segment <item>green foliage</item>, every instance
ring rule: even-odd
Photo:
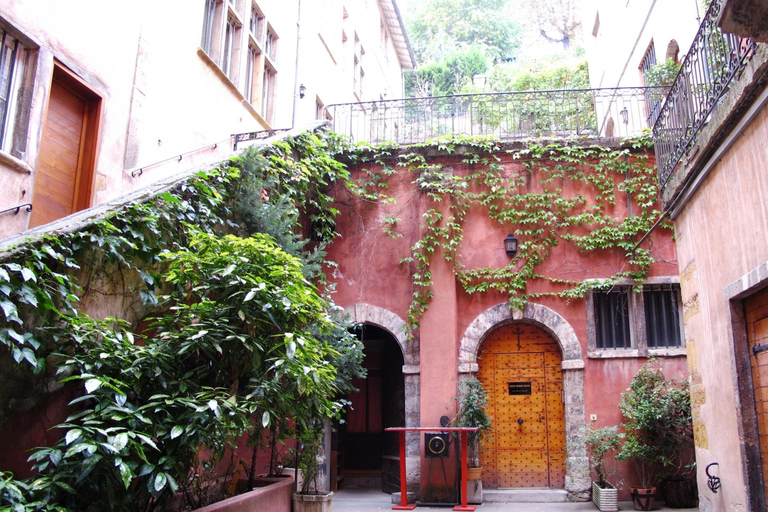
[[[250,153],[232,161],[230,167],[201,173],[170,191],[120,210],[80,231],[40,240],[17,248],[12,260],[0,264],[0,340],[17,363],[41,374],[54,360],[61,381],[82,384],[83,394],[71,402],[71,416],[59,427],[63,437],[56,445],[35,450],[30,459],[40,474],[28,482],[18,482],[5,475],[0,483],[0,506],[16,510],[159,510],[176,491],[181,493],[192,507],[202,506],[200,487],[226,448],[247,431],[257,445],[266,427],[278,442],[290,433],[286,423],[290,417],[300,429],[338,416],[345,402],[333,399],[351,388],[351,378],[363,376],[361,343],[349,333],[349,325],[306,278],[320,273],[305,268],[321,258],[304,250],[305,241],[295,235],[302,219],[312,226],[311,236],[319,240],[332,239],[335,213],[328,191],[348,174],[335,155],[347,147],[335,134],[307,134],[279,143],[262,153]],[[93,287],[121,280],[137,311],[132,322],[151,311],[152,324],[147,332],[135,332],[131,323],[122,319],[96,319],[79,310],[82,301],[110,291]],[[200,459],[201,448],[209,455]]]
[[[493,71],[489,78],[486,89],[497,92],[514,91],[530,91],[576,89],[586,89],[590,88],[587,62],[583,58],[566,60],[559,59],[526,64],[510,63],[501,64],[494,67]]]
[[[500,292],[506,294],[512,307],[522,308],[529,299],[549,295],[558,296],[567,300],[583,297],[596,283],[543,275],[538,269],[547,261],[554,247],[567,241],[583,252],[602,251],[611,254],[624,253],[627,264],[604,282],[608,285],[628,279],[637,281],[645,279],[653,259],[647,249],[635,248],[637,237],[648,231],[662,214],[657,208],[657,186],[653,169],[648,163],[646,153],[632,152],[629,147],[616,149],[570,144],[530,144],[526,149],[510,151],[508,156],[522,163],[525,170],[510,176],[501,175],[500,145],[496,139],[485,137],[451,137],[429,141],[419,146],[451,154],[462,145],[463,162],[473,165],[472,173],[460,176],[454,175],[441,166],[429,163],[417,146],[395,156],[396,166],[408,169],[416,175],[414,183],[428,199],[428,206],[422,217],[420,238],[410,248],[410,255],[400,261],[413,267],[413,292],[407,323],[412,336],[433,295],[431,265],[435,256],[440,255],[451,265],[459,283],[467,293]],[[516,255],[505,268],[466,268],[461,256],[466,215],[470,208],[484,208],[489,217],[501,226],[513,226],[521,242]],[[631,216],[617,216],[614,207],[618,194],[629,195],[636,206]],[[558,291],[528,293],[528,286],[535,281],[552,283]],[[542,185],[532,190],[528,184],[532,179]],[[633,147],[644,147],[642,140],[629,143]],[[566,195],[563,190],[579,190]]]
[[[481,382],[475,378],[470,378],[459,382],[458,411],[455,421],[455,427],[477,427],[478,431],[469,433],[467,437],[468,443],[468,462],[474,467],[479,466],[479,448],[491,427],[491,420],[487,414],[487,395]]]
[[[626,437],[621,450],[617,456],[617,460],[631,460],[636,467],[641,487],[655,486],[665,477],[683,474],[692,470],[694,441],[693,434],[691,404],[687,381],[679,379],[668,379],[662,372],[659,360],[651,359],[638,370],[618,406],[626,420],[622,425],[626,432]]]
[[[406,75],[404,85],[407,97],[443,96],[456,94],[462,91],[465,86],[470,83],[474,75],[485,73],[488,69],[487,59],[478,46],[473,45],[464,50],[454,51],[446,55],[444,59],[438,62],[431,62]]]
[[[429,0],[422,5],[420,10],[408,24],[408,34],[418,62],[422,64],[441,61],[456,49],[462,49],[473,45],[481,47],[484,54],[494,61],[514,58],[521,44],[521,29],[512,19],[509,11],[510,7],[507,0]]]
[[[616,467],[610,468],[606,465],[610,462],[606,458],[619,449],[624,438],[624,434],[618,432],[618,426],[608,426],[596,429],[588,428],[586,435],[586,444],[590,467],[596,475],[598,484],[602,487],[606,487],[606,483],[615,486],[618,484],[608,481],[616,472]]]
[[[680,69],[681,65],[672,59],[667,59],[666,61],[652,65],[649,69],[644,72],[645,86],[667,86],[672,85]]]

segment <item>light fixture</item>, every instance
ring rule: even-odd
[[[513,234],[509,234],[504,240],[504,246],[506,254],[511,258],[515,256],[517,252],[518,248],[518,241]]]
[[[299,88],[299,95],[302,100],[305,97],[306,93],[306,87],[303,85],[305,84],[301,84]]]
[[[624,124],[627,124],[628,122],[628,111],[626,107],[626,105],[620,112],[621,117]]]

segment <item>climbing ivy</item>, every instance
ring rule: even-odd
[[[4,475],[0,484],[0,506],[18,510],[158,510],[178,491],[192,507],[203,506],[207,488],[199,473],[214,465],[197,458],[203,446],[214,463],[244,431],[251,429],[251,440],[259,443],[263,427],[283,439],[289,432],[272,428],[274,423],[293,416],[297,426],[339,415],[344,401],[335,398],[349,390],[351,379],[364,376],[362,348],[328,298],[321,268],[324,244],[335,236],[330,190],[347,176],[345,167],[333,155],[346,145],[336,135],[319,133],[289,138],[262,151],[250,151],[213,170],[202,172],[164,192],[115,211],[78,230],[26,241],[3,255],[0,270],[0,342],[20,369],[81,388],[82,395],[71,402],[73,414],[59,428],[63,436],[56,445],[35,450],[30,459],[40,474],[29,482],[16,482]],[[93,318],[87,312],[115,309],[126,318]],[[142,316],[149,328],[136,329]],[[304,224],[312,226],[306,236],[301,235]],[[307,281],[314,277],[320,288]]]
[[[376,148],[359,149],[353,160],[361,164],[374,163],[379,172],[363,167],[361,172],[364,177],[353,182],[352,191],[367,200],[392,200],[379,192],[387,188],[387,179],[393,168],[413,173],[415,187],[427,197],[428,207],[420,221],[420,237],[410,248],[410,255],[400,261],[412,266],[413,297],[408,313],[408,324],[412,335],[434,294],[431,266],[438,253],[450,264],[458,281],[467,293],[480,293],[492,290],[507,294],[511,307],[522,308],[528,300],[547,295],[557,296],[568,300],[581,297],[593,287],[607,287],[626,279],[638,282],[644,280],[653,261],[649,249],[636,247],[637,240],[650,229],[661,216],[658,206],[655,174],[647,156],[648,138],[644,136],[616,148],[561,142],[544,143],[534,142],[519,149],[505,149],[495,138],[453,136],[399,149],[389,145],[380,154]],[[520,241],[517,255],[503,268],[469,268],[463,263],[461,255],[466,217],[470,207],[483,207],[490,219],[515,231]],[[625,258],[624,268],[599,283],[564,279],[542,274],[540,270],[556,246],[564,242],[572,243],[582,252],[621,251]],[[437,150],[442,155],[455,155],[460,147],[462,164],[469,164],[470,171],[464,175],[455,175],[443,166],[424,156],[425,152]],[[617,217],[613,213],[618,197],[629,197],[631,215]],[[530,292],[530,284],[539,281],[554,284],[554,291]],[[504,176],[502,162],[519,162],[521,170],[510,176]],[[388,217],[383,228],[386,235],[396,236],[397,219]],[[534,188],[528,185],[532,180],[540,185]]]

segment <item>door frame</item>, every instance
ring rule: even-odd
[[[76,168],[72,209],[72,213],[89,208],[92,203],[96,173],[96,165],[99,146],[104,96],[94,89],[84,80],[58,60],[54,60],[43,116],[40,147],[43,143],[42,134],[46,133],[46,128],[48,123],[51,94],[54,82],[76,96],[80,97],[85,102],[85,111],[83,117],[83,127],[78,148],[78,159]],[[37,172],[34,186],[37,187]]]
[[[584,394],[584,369],[585,365],[580,342],[572,326],[558,313],[544,305],[528,302],[522,310],[511,309],[507,301],[489,308],[476,317],[466,329],[460,342],[458,365],[457,369],[460,380],[473,377],[479,369],[477,357],[481,345],[487,335],[495,329],[505,324],[520,321],[540,327],[552,337],[560,347],[563,358],[562,364],[566,443],[566,466],[565,489],[569,496],[576,500],[590,500],[591,481],[589,474],[589,466],[586,451],[586,430]]]

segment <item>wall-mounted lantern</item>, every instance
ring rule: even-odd
[[[628,111],[626,105],[620,112],[620,113],[622,120],[625,125],[628,124]]]
[[[518,246],[518,241],[513,234],[509,234],[504,240],[504,246],[506,254],[511,258],[517,254]]]
[[[299,95],[302,100],[305,97],[306,93],[306,87],[303,85],[305,84],[301,84],[299,88]]]

